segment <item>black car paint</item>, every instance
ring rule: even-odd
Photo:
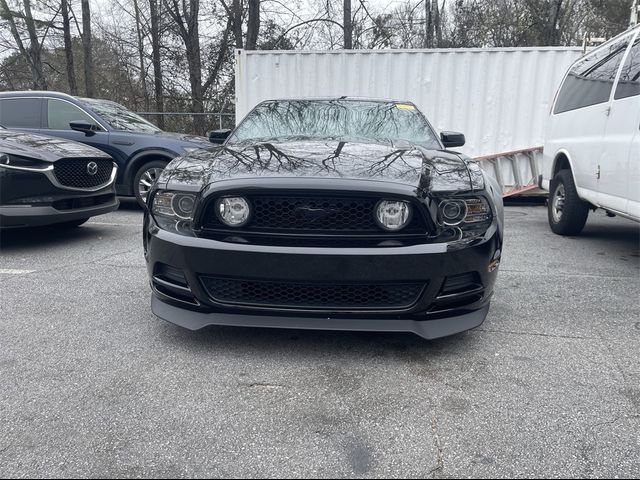
[[[118,195],[127,196],[133,196],[132,181],[137,171],[143,164],[156,160],[162,160],[167,162],[184,153],[184,148],[209,148],[213,145],[204,137],[186,134],[167,132],[152,133],[121,131],[111,128],[89,105],[84,103],[81,99],[57,92],[0,92],[0,102],[5,99],[43,99],[42,114],[37,125],[15,128],[21,130],[52,136],[83,143],[101,150],[110,155],[115,161],[118,166],[118,176],[116,180],[116,187]],[[71,103],[81,109],[92,117],[102,130],[88,133],[73,130],[50,130],[47,125],[45,99],[56,99]],[[14,128],[12,125],[4,125],[9,128]]]
[[[6,168],[0,165],[0,227],[5,228],[48,225],[83,219],[116,210],[118,206],[113,182],[103,188],[92,191],[74,190],[60,187],[53,184],[45,173]],[[8,130],[0,128],[0,153],[14,155],[37,162],[42,166],[54,165],[56,161],[63,159],[76,159],[80,162],[85,162],[91,159],[104,159],[112,161],[111,157],[101,151],[80,143],[30,133]],[[94,199],[100,203],[89,207],[58,210],[53,206],[65,201],[81,200]]]
[[[145,214],[144,243],[149,275],[152,280],[154,312],[163,318],[193,330],[211,324],[369,330],[412,331],[426,338],[435,338],[478,326],[484,320],[495,282],[502,246],[503,219],[501,194],[497,185],[471,160],[459,153],[400,142],[339,138],[315,139],[299,137],[235,144],[228,142],[207,152],[194,152],[176,159],[166,168],[157,183],[155,192],[162,190],[194,192],[199,196],[190,237],[159,229],[149,211]],[[247,234],[213,236],[202,229],[204,207],[210,200],[226,194],[281,190],[307,192],[316,191],[374,193],[391,198],[403,198],[419,204],[429,223],[429,232],[419,238],[384,237],[335,243],[321,236],[308,243],[295,239],[260,238]],[[199,278],[202,274],[213,274],[224,277],[301,282],[426,281],[428,286],[419,302],[408,310],[395,312],[326,312],[238,307],[217,304],[209,298]],[[438,203],[449,196],[483,196],[491,203],[493,222],[482,236],[468,239],[458,237],[438,219]],[[475,271],[483,286],[483,295],[455,308],[438,309],[436,303],[446,278]],[[155,283],[155,268],[160,262],[182,270],[196,302],[190,305],[159,289]]]

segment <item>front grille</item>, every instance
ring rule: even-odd
[[[389,234],[377,225],[374,217],[376,205],[383,197],[361,196],[300,195],[296,196],[284,195],[247,195],[252,208],[252,218],[247,225],[235,231],[263,233],[320,234],[378,235]],[[422,214],[413,206],[413,215],[409,225],[398,234],[416,234],[425,233],[426,229]],[[229,229],[217,218],[214,208],[214,199],[206,214],[205,229]]]
[[[101,195],[89,197],[85,197],[71,198],[54,201],[52,204],[53,208],[60,210],[65,210],[87,208],[113,202],[115,199],[115,194],[104,194],[106,195]]]
[[[202,277],[202,283],[209,296],[217,303],[241,306],[250,306],[271,308],[332,311],[341,310],[355,311],[360,310],[401,310],[409,308],[418,301],[426,285],[421,283],[377,284],[320,284],[262,281],[207,277]]]
[[[90,189],[99,187],[108,183],[111,177],[113,168],[113,161],[109,159],[93,159],[89,158],[83,159],[74,158],[72,159],[65,159],[59,160],[54,163],[54,174],[58,182],[62,185],[66,187],[82,189]],[[88,167],[91,162],[97,163],[97,172],[92,176],[88,171]]]

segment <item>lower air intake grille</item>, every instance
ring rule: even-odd
[[[260,281],[253,281],[221,278],[203,277],[202,282],[210,297],[218,303],[242,306],[254,306],[271,308],[337,311],[341,310],[400,310],[408,308],[417,302],[426,285],[422,283],[382,284],[319,284]]]

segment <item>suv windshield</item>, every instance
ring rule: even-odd
[[[374,141],[403,141],[435,148],[439,148],[439,143],[433,131],[423,116],[414,105],[407,103],[384,102],[357,100],[286,100],[282,101],[267,101],[260,104],[249,114],[236,130],[229,142],[237,143],[249,140],[270,140],[289,137],[320,138],[345,138],[364,139]]]
[[[112,101],[86,98],[78,98],[78,100],[84,103],[90,108],[114,129],[124,131],[150,133],[157,133],[162,131],[154,125],[140,116],[121,105]]]

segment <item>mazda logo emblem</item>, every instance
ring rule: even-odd
[[[86,167],[87,173],[91,176],[92,176],[96,175],[98,171],[98,167],[97,163],[92,161],[87,164],[87,169]]]

